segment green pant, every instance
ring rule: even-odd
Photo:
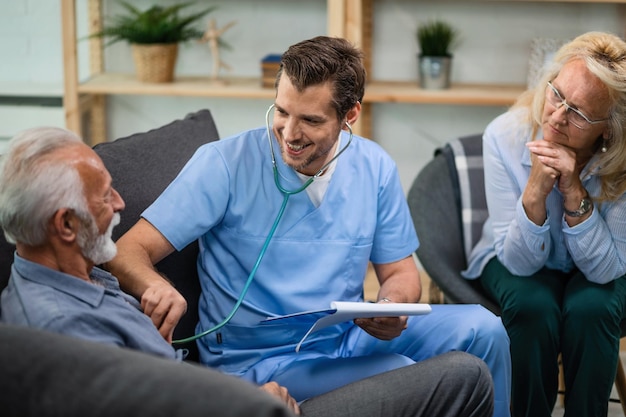
[[[617,367],[619,357],[620,323],[626,316],[626,281],[624,277],[603,285],[591,283],[578,270],[566,273],[545,268],[531,276],[523,277],[513,275],[494,257],[487,265],[480,279],[483,288],[502,308],[501,318],[510,338],[512,363],[512,416],[517,417],[547,417],[551,416],[558,392],[558,354],[562,355],[566,393],[565,398],[565,417],[607,416],[609,398]]]

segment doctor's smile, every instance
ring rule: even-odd
[[[301,151],[305,148],[309,146],[311,144],[299,145],[294,144],[287,142],[285,142],[287,148],[295,153],[299,153]]]

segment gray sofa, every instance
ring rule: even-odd
[[[94,343],[28,328],[0,324],[0,415],[7,417],[125,417],[193,417],[197,416],[246,417],[253,416],[266,417],[291,416],[281,403],[245,381],[213,371],[198,364],[177,362],[118,347]]]
[[[193,363],[198,358],[195,343],[182,346],[190,350],[187,363],[182,364],[111,346],[106,346],[30,329],[0,324],[0,416],[193,416],[197,415],[242,416],[281,416],[289,414],[278,402],[248,383],[208,370]],[[113,178],[113,185],[126,201],[121,223],[113,230],[115,240],[137,221],[141,213],[173,179],[197,148],[203,144],[220,138],[209,110],[201,110],[160,128],[94,146],[94,150],[100,155]],[[178,339],[193,335],[198,320],[197,305],[200,290],[195,266],[198,247],[195,242],[180,252],[175,252],[156,266],[168,277],[188,301],[188,310],[177,327],[173,338]],[[0,239],[0,291],[7,285],[15,247],[7,243],[2,235]]]

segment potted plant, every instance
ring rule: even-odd
[[[131,46],[138,79],[145,82],[172,82],[178,51],[178,43],[201,38],[204,32],[191,26],[204,16],[214,10],[215,6],[184,16],[179,15],[180,10],[195,3],[190,2],[174,5],[169,7],[153,6],[147,10],[141,11],[129,3],[124,1],[119,2],[126,10],[128,14],[114,16],[109,23],[104,25],[102,31],[89,35],[93,37],[109,38],[108,45],[121,41],[127,41]]]
[[[416,35],[420,50],[418,57],[420,87],[427,89],[440,89],[449,88],[450,84],[450,75],[452,56],[452,49],[457,46],[459,39],[458,31],[450,24],[441,20],[431,20],[417,28]]]

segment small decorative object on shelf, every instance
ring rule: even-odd
[[[569,42],[567,40],[546,38],[535,38],[531,40],[531,51],[529,61],[529,68],[527,78],[527,88],[530,89],[534,87],[541,78],[543,72],[549,65],[558,49],[566,43]]]
[[[449,23],[439,20],[432,20],[418,27],[416,35],[420,50],[418,57],[419,78],[420,86],[425,89],[444,89],[449,88],[452,57],[452,49],[457,46],[459,39],[459,35],[456,29],[452,27]]]
[[[141,11],[131,4],[124,1],[118,1],[127,10],[128,14],[115,16],[101,31],[90,35],[90,37],[96,37],[109,38],[108,45],[121,41],[126,41],[131,45],[138,79],[144,82],[162,83],[172,81],[178,52],[178,44],[193,39],[199,39],[203,36],[203,32],[190,26],[215,9],[215,6],[184,16],[179,16],[179,11],[194,4],[193,2],[182,3],[167,7],[153,6],[145,11]]]
[[[215,19],[211,19],[207,29],[199,41],[208,43],[213,61],[211,77],[211,81],[219,81],[219,71],[222,66],[229,71],[232,71],[232,68],[220,59],[220,47],[230,48],[230,46],[221,39],[222,34],[231,27],[235,25],[235,21],[231,22],[219,29],[217,27]]]
[[[261,84],[263,88],[274,88],[276,79],[276,76],[280,66],[281,54],[269,54],[262,59],[261,64],[262,76],[261,80]]]

